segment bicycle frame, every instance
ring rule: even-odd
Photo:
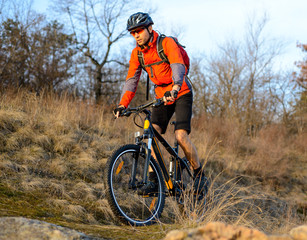
[[[149,167],[149,163],[151,158],[152,149],[154,152],[156,157],[156,161],[157,161],[162,171],[166,185],[168,190],[171,195],[175,195],[176,184],[179,180],[179,165],[180,163],[184,164],[186,168],[189,175],[192,176],[191,170],[185,160],[184,160],[178,156],[178,146],[176,146],[173,149],[168,143],[161,135],[152,125],[151,120],[151,112],[148,110],[142,110],[146,115],[143,128],[144,132],[142,136],[137,137],[136,142],[137,144],[141,144],[143,139],[148,139],[147,147],[144,149],[146,152],[146,159],[144,168],[143,185],[147,183]],[[168,172],[165,162],[158,143],[159,141],[171,156],[170,168]],[[174,166],[172,166],[174,160],[175,162]]]
[[[195,194],[192,197],[193,204],[203,199],[204,193],[199,194],[193,189],[195,184],[193,182],[194,179],[192,167],[186,158],[179,158],[178,153],[179,145],[176,139],[174,148],[169,144],[153,126],[151,120],[151,111],[145,109],[151,106],[159,106],[164,104],[164,98],[161,98],[134,108],[129,108],[116,112],[115,118],[120,117],[128,117],[134,113],[134,121],[135,125],[143,129],[143,135],[139,132],[135,136],[135,144],[126,144],[116,149],[112,155],[108,158],[105,170],[106,197],[114,214],[121,222],[138,226],[149,225],[157,222],[162,213],[165,203],[165,199],[168,195],[178,202],[180,208],[185,214],[189,214],[190,206],[186,211],[184,206],[186,199],[190,201],[189,194]],[[143,127],[136,121],[136,117],[145,114],[145,118],[141,117],[143,123]],[[170,163],[166,164],[164,153],[167,152],[170,157]],[[160,147],[165,148],[166,151],[162,154]],[[187,173],[182,172],[186,167]],[[155,154],[155,159],[151,156]]]

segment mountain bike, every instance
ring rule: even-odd
[[[192,189],[193,183],[193,178],[192,169],[189,162],[186,158],[178,157],[179,147],[177,140],[172,148],[167,141],[156,131],[151,122],[151,111],[147,108],[159,106],[164,103],[162,98],[134,108],[128,108],[120,115],[128,117],[134,113],[134,124],[143,129],[143,134],[138,133],[135,137],[135,144],[128,144],[120,147],[109,157],[106,165],[104,174],[106,190],[106,198],[115,216],[123,223],[138,226],[150,225],[157,222],[163,210],[165,203],[165,199],[168,195],[174,197],[179,204],[184,204],[185,200],[186,192],[193,192],[193,195],[197,201],[202,201],[205,206],[205,195],[208,189],[200,192],[196,192]],[[148,183],[148,175],[149,169],[155,173],[157,182],[157,191],[146,195],[140,194],[138,190],[143,186]],[[158,143],[159,141],[170,155],[170,160],[168,168]],[[142,114],[145,115],[143,126],[137,123],[136,118]],[[152,150],[155,154],[156,160],[152,157]]]

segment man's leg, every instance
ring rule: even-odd
[[[200,163],[196,148],[195,147],[193,143],[191,141],[186,130],[182,129],[179,129],[175,131],[176,138],[180,146],[183,150],[186,157],[191,164],[193,168],[193,169],[197,169],[201,166]]]
[[[189,138],[189,134],[191,130],[192,107],[193,103],[193,96],[191,92],[184,95],[177,99],[176,104],[175,110],[176,118],[176,128],[175,132],[176,138],[180,146],[183,150],[187,159],[191,164],[193,169],[196,174],[201,170],[201,166],[197,152],[196,148]]]
[[[185,154],[186,157],[191,164],[194,171],[194,189],[195,193],[205,192],[206,193],[208,192],[209,182],[204,173],[198,156],[197,151],[194,145],[191,141],[186,130],[182,129],[179,129],[175,131],[176,138],[179,144],[183,150]]]

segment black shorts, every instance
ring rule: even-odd
[[[193,96],[192,91],[188,93],[183,95],[178,98],[173,104],[169,105],[162,105],[158,107],[154,107],[152,113],[152,123],[158,125],[162,130],[162,134],[164,134],[165,133],[169,122],[174,113],[176,118],[175,130],[182,129],[187,130],[188,134],[191,132],[191,122],[192,112]]]

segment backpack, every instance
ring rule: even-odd
[[[144,61],[144,57],[142,52],[140,51],[138,51],[138,58],[141,65],[144,70],[145,70],[145,67],[150,67],[151,75],[153,78],[153,71],[151,66],[160,64],[164,62],[170,64],[166,55],[164,52],[163,46],[162,43],[166,35],[162,34],[160,34],[157,39],[157,52],[161,60],[157,62],[146,65],[145,65]],[[188,74],[190,66],[190,60],[188,55],[184,48],[186,47],[184,46],[179,43],[177,38],[172,36],[168,36],[171,38],[175,41],[179,48],[184,61],[184,63],[187,69],[187,74]],[[146,96],[146,100],[148,100],[149,90],[149,74],[147,77],[147,85]]]

